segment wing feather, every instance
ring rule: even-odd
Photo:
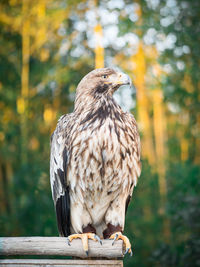
[[[134,166],[136,173],[136,177],[134,180],[134,184],[131,184],[130,187],[129,194],[127,197],[125,207],[125,213],[126,213],[131,199],[132,197],[133,190],[137,183],[138,177],[140,176],[141,172],[141,163],[140,159],[141,151],[141,146],[139,133],[136,121],[133,115],[132,114],[127,112],[126,115],[127,120],[126,121],[128,126],[130,126],[131,131],[130,135],[132,135],[131,141],[132,139],[134,142],[134,147],[135,151],[133,155],[132,154],[134,165]]]
[[[67,145],[67,137],[65,133],[65,128],[68,115],[61,117],[55,130],[51,138],[51,145],[50,168],[50,178],[52,194],[56,211],[56,215],[57,219],[58,229],[61,236],[66,236],[70,235],[70,205],[69,188],[67,184],[67,173],[68,161],[69,155]]]

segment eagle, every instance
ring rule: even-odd
[[[131,85],[131,80],[128,75],[111,68],[100,68],[89,72],[79,83],[76,90],[74,109],[72,113],[61,116],[51,137],[50,174],[50,180],[53,200],[55,207],[58,228],[60,236],[67,237],[68,245],[74,238],[81,238],[84,250],[88,256],[88,239],[99,241],[102,245],[102,239],[113,239],[113,244],[117,239],[122,239],[124,243],[126,251],[132,254],[131,245],[129,240],[123,233],[125,221],[125,216],[133,191],[141,172],[140,151],[140,139],[138,129],[135,118],[131,113],[123,111],[113,98],[113,93],[122,85]]]

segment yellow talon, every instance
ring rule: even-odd
[[[115,241],[120,239],[123,240],[123,241],[125,245],[125,251],[124,255],[125,254],[128,252],[129,252],[131,257],[132,255],[131,244],[129,240],[126,236],[122,235],[122,233],[121,232],[117,232],[113,234],[112,234],[109,239],[113,239],[113,241],[112,245],[113,245]]]
[[[95,241],[99,241],[101,245],[102,243],[100,239],[96,234],[92,233],[83,233],[81,234],[73,234],[67,237],[68,245],[70,245],[70,242],[74,239],[80,238],[82,241],[83,249],[86,253],[87,257],[88,255],[88,239],[91,239]]]

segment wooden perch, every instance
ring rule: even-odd
[[[86,255],[82,247],[82,243],[80,239],[73,240],[71,243],[71,246],[68,245],[65,237],[2,237],[0,240],[0,255],[49,255],[68,256],[72,256],[82,258],[86,258]],[[102,245],[98,242],[92,241],[94,240],[89,240],[89,257],[100,258],[123,258],[123,243],[121,239],[117,241],[112,245],[113,240],[102,240],[103,244]]]
[[[83,266],[90,267],[123,267],[123,262],[120,260],[71,260],[61,260],[43,259],[39,259],[41,260],[35,259],[17,259],[13,260],[0,260],[0,266],[3,267],[10,267],[8,266],[15,267],[23,267],[27,266],[36,267],[85,267]]]

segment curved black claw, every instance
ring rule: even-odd
[[[118,234],[116,234],[113,240],[112,245],[113,247],[114,243],[118,237]]]
[[[102,246],[102,242],[98,235],[94,235],[94,237]]]
[[[127,248],[124,254],[125,256],[127,254],[130,249],[131,248]],[[132,257],[133,254],[131,249],[130,253],[130,257]]]
[[[128,252],[129,250],[129,249],[128,247],[124,253],[125,256]]]
[[[69,238],[67,236],[66,240],[68,245],[71,246]]]

